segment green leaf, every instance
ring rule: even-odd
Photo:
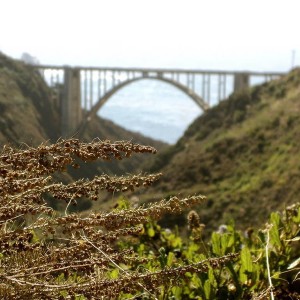
[[[195,289],[199,288],[201,286],[201,282],[199,276],[197,274],[193,274],[191,279],[190,280],[191,287]]]
[[[184,249],[184,254],[189,261],[193,261],[194,263],[195,259],[195,254],[199,249],[199,245],[195,244],[196,243],[191,243],[185,251]],[[206,258],[201,258],[204,259]]]
[[[217,232],[213,232],[212,235],[211,239],[212,245],[212,249],[213,253],[219,256],[223,255],[221,254],[220,239],[220,234],[216,233]]]
[[[244,247],[241,251],[241,263],[244,270],[248,272],[252,272],[253,270],[253,264],[251,255],[250,251],[248,247]]]
[[[245,247],[241,250],[241,261],[240,276],[240,281],[242,284],[246,282],[250,277],[251,279],[251,274],[253,271],[253,264],[250,251],[249,248]]]
[[[152,226],[148,228],[147,233],[149,237],[154,237],[155,235],[155,231]]]
[[[179,237],[175,237],[169,242],[171,242],[171,246],[174,248],[181,248],[182,246],[182,239]]]
[[[206,299],[210,299],[211,295],[211,285],[209,280],[206,280],[204,284],[204,291],[205,297]]]
[[[281,247],[280,233],[279,232],[280,217],[279,213],[274,213],[274,211],[271,215],[270,219],[272,226],[272,227],[270,230],[270,243],[275,246]]]
[[[216,288],[217,288],[217,282],[215,278],[214,272],[212,268],[210,268],[208,272],[208,279],[210,283],[210,285]]]
[[[66,291],[60,291],[59,294],[65,298],[68,296],[68,292]]]
[[[279,279],[281,275],[281,272],[275,272],[272,276],[272,278],[277,279]]]
[[[110,279],[117,279],[119,275],[119,269],[115,269],[111,271],[109,275],[110,277]]]
[[[175,260],[175,254],[173,252],[169,252],[167,258],[167,266],[170,267],[171,267],[173,263]]]
[[[160,255],[159,258],[160,263],[162,268],[165,268],[167,264],[168,256],[167,257],[165,248],[161,247],[159,250]]]
[[[230,235],[228,234],[223,234],[221,237],[221,247],[222,255],[223,255],[227,253],[227,249],[229,248],[230,244]]]
[[[65,280],[65,278],[64,273],[61,273],[56,279],[57,282],[60,283],[64,282]]]
[[[182,299],[182,288],[178,286],[174,286],[173,288],[172,286],[172,290],[171,288],[173,294],[176,300],[177,299]]]
[[[228,234],[228,236],[227,249],[230,249],[230,252],[232,251],[231,248],[234,246],[235,240],[234,234]]]

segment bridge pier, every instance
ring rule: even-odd
[[[62,137],[66,138],[72,136],[78,128],[81,123],[82,119],[81,96],[80,69],[76,68],[64,67],[64,84],[63,101],[61,101],[61,114],[62,112],[61,129]]]
[[[250,78],[249,73],[238,73],[234,74],[234,92],[242,90],[248,88],[250,84]]]

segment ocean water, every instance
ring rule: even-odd
[[[202,109],[188,96],[172,85],[156,80],[146,79],[126,86],[110,98],[98,113],[101,117],[106,118],[127,129],[141,133],[149,137],[173,144],[182,136],[187,128],[195,119],[203,113]],[[213,106],[218,103],[218,80],[217,76],[211,76],[210,91],[210,105]],[[223,93],[223,99],[229,96],[233,90],[233,77],[228,76]],[[266,78],[260,77],[252,77],[250,83],[251,86],[264,82]],[[202,96],[201,91],[202,86],[195,86],[196,92]]]
[[[166,83],[148,79],[142,81],[136,82],[126,86],[110,98],[104,106],[99,110],[98,114],[102,117],[111,120],[115,123],[129,130],[141,133],[146,136],[173,144],[181,137],[187,128],[202,112],[200,108],[192,99],[176,88]]]

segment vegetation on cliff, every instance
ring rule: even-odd
[[[261,224],[270,212],[280,209],[299,200],[300,182],[300,161],[299,157],[300,141],[300,88],[300,69],[295,69],[284,77],[234,94],[199,117],[186,131],[184,135],[176,144],[159,153],[155,158],[149,170],[162,172],[164,176],[160,182],[150,189],[148,194],[149,198],[178,194],[186,195],[200,192],[208,197],[207,203],[201,211],[201,218],[208,228],[215,229],[221,224],[227,222],[231,219],[244,228],[248,226]]]

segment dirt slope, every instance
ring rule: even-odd
[[[30,146],[35,146],[43,142],[48,141],[55,142],[60,136],[60,122],[58,100],[51,90],[45,83],[38,72],[31,67],[19,61],[14,60],[0,53],[0,147],[8,143],[19,146],[25,143]],[[160,149],[166,146],[165,144],[143,136],[140,134],[128,131],[107,120],[96,118],[89,125],[85,131],[82,140],[89,141],[96,137],[101,139],[120,140],[130,140],[133,142],[150,145]],[[128,160],[115,163],[105,163],[95,166],[88,165],[86,168],[82,168],[80,172],[76,172],[76,177],[88,177],[100,172],[104,172],[116,174],[134,172],[140,169],[140,165],[147,159],[147,156],[140,155]]]

